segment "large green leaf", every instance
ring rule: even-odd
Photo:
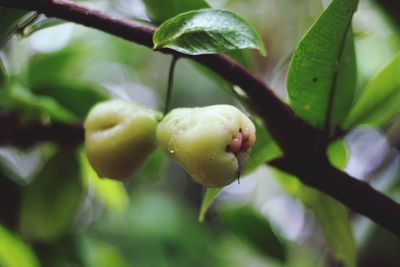
[[[227,11],[208,9],[191,11],[181,14],[163,23],[154,34],[153,39],[155,49],[165,48],[169,48],[186,54],[195,55],[216,53],[239,49],[250,48],[258,49],[264,56],[266,53],[265,48],[259,35],[253,28],[242,19],[236,15]]]
[[[46,165],[37,176],[32,184],[24,189],[20,213],[20,230],[27,239],[51,242],[57,240],[66,232],[73,221],[81,203],[83,191],[83,183],[82,183],[79,157],[75,150],[71,148],[69,149],[65,148],[57,153]]]
[[[313,214],[320,226],[327,244],[335,257],[347,267],[355,267],[357,251],[354,237],[348,211],[346,207],[332,198],[328,196],[302,184],[297,178],[277,170],[275,173],[285,190],[294,197],[300,200],[305,207]]]
[[[159,24],[182,13],[194,10],[209,8],[212,7],[204,0],[189,0],[191,1],[183,0],[143,0],[146,9],[148,14],[152,21]],[[247,68],[250,66],[248,55],[241,50],[233,50],[225,53],[230,57],[238,62],[242,65]]]
[[[287,253],[285,245],[281,241],[274,232],[269,222],[257,212],[248,207],[244,206],[245,207],[223,209],[221,215],[228,226],[234,233],[244,239],[261,252],[268,256],[273,258],[281,262],[285,262]]]
[[[31,247],[27,244],[19,237],[15,234],[5,228],[0,224],[0,266],[5,267],[39,267],[40,265],[38,260]]]
[[[143,0],[146,10],[148,14],[152,21],[157,23],[161,23],[167,20],[180,14],[188,11],[201,9],[205,8],[209,8],[211,6],[204,0],[189,0],[191,1],[185,0]]]
[[[344,129],[349,129],[360,124],[369,124],[373,126],[379,126],[386,122],[396,114],[400,112],[400,53],[398,53],[391,61],[368,82],[361,96],[354,106],[344,124]]]
[[[330,128],[335,126],[344,119],[352,104],[356,80],[356,72],[354,46],[351,24],[351,19],[357,7],[358,0],[333,0],[329,6],[322,14],[302,39],[295,51],[289,67],[287,82],[290,104],[298,115],[310,124],[319,128]]]

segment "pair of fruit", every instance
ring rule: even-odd
[[[221,187],[230,183],[237,178],[248,157],[251,147],[255,140],[255,128],[251,120],[235,107],[228,105],[217,105],[199,108],[182,108],[174,109],[163,118],[161,113],[121,100],[110,100],[96,105],[89,113],[85,122],[85,150],[89,161],[100,177],[104,177],[116,179],[126,179],[145,161],[157,145],[161,147],[173,158],[177,160],[190,175],[194,181],[208,187]]]

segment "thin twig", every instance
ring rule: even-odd
[[[164,114],[166,114],[168,113],[170,109],[170,105],[173,87],[174,75],[174,73],[177,61],[178,61],[178,56],[174,55],[173,54],[171,61],[169,69],[168,77],[168,81],[166,98]]]

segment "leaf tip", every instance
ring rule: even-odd
[[[266,57],[268,54],[267,49],[266,49],[264,44],[262,43],[261,43],[259,48],[260,54],[264,57]]]
[[[200,211],[198,217],[198,221],[199,223],[203,223],[204,222],[205,214],[204,212]]]

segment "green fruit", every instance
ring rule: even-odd
[[[157,141],[158,145],[165,149],[170,156],[177,160],[190,175],[194,181],[207,187],[221,187],[230,183],[238,177],[249,155],[251,147],[255,141],[255,128],[253,123],[248,117],[235,107],[228,105],[215,105],[201,108],[183,108],[175,109],[169,113],[159,125],[157,129]]]
[[[132,175],[137,168],[143,163],[155,148],[155,141],[157,124],[162,119],[162,114],[156,111],[139,106],[132,103],[120,100],[109,100],[95,105],[90,111],[84,124],[85,132],[85,152],[90,163],[100,177],[105,177],[115,179],[125,179]]]

